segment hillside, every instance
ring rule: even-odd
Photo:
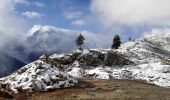
[[[14,94],[11,96],[5,95],[6,98],[17,100],[61,100],[82,100],[88,99],[107,100],[131,100],[169,100],[170,96],[170,89],[159,87],[139,81],[121,80],[109,80],[111,81],[103,80],[80,80],[79,83],[80,83],[78,86],[74,87],[59,89],[48,92],[42,92],[28,93],[24,93]],[[0,92],[0,99],[4,100],[5,98],[1,97],[3,96]]]
[[[1,68],[0,73],[0,77],[3,77],[8,75],[17,70],[26,64],[22,62],[15,58],[14,58],[3,52],[0,52],[0,70]]]
[[[17,71],[6,77],[0,79],[1,86],[2,90],[7,92],[14,93],[30,92],[47,91],[55,90],[60,88],[62,92],[62,88],[78,86],[82,84],[80,80],[89,79],[96,80],[94,79],[114,80],[120,79],[123,80],[138,80],[138,81],[156,85],[161,87],[170,88],[170,60],[168,59],[170,55],[169,46],[170,41],[169,40],[170,36],[169,33],[163,34],[167,37],[162,36],[162,32],[156,32],[156,34],[152,33],[132,42],[133,41],[123,44],[118,50],[106,49],[86,49],[82,51],[78,50],[74,50],[70,52],[61,53],[54,54],[48,57],[44,55],[37,60],[23,67]]]

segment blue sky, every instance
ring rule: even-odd
[[[62,28],[77,30],[82,31],[84,30],[92,32],[96,34],[103,34],[103,36],[109,35],[113,37],[115,33],[116,34],[120,34],[123,42],[127,41],[130,36],[134,39],[139,38],[142,33],[146,32],[151,31],[156,28],[163,29],[170,27],[170,13],[168,9],[170,9],[170,0],[142,0],[138,1],[134,0],[107,0],[107,2],[104,0],[1,0],[0,7],[0,14],[1,12],[0,19],[1,23],[0,24],[0,30],[6,30],[10,28],[12,33],[16,33],[20,32],[20,31],[24,33],[28,31],[34,25],[50,25]],[[6,34],[9,33],[8,36],[12,34],[7,31]],[[20,30],[26,30],[25,31]]]
[[[39,18],[30,18],[26,16],[23,16],[26,21],[27,22],[28,22],[29,27],[33,27],[31,26],[37,24],[46,25],[52,25],[63,28],[79,30],[96,30],[94,29],[96,27],[92,25],[94,24],[93,23],[82,25],[73,25],[72,22],[80,19],[84,21],[86,19],[91,16],[91,13],[89,8],[90,4],[90,0],[29,0],[29,3],[31,4],[22,4],[18,6],[17,7],[16,9],[21,13],[22,13],[27,11],[32,12],[30,11],[37,12],[43,16]],[[40,3],[44,5],[43,7],[36,6],[33,4],[35,1]],[[74,18],[69,18],[65,17],[70,15],[69,14],[73,14],[73,17],[76,17]],[[81,14],[74,15],[74,14],[79,13]],[[95,27],[93,28],[90,27]]]
[[[112,34],[113,32],[113,37],[115,33],[119,33],[119,30],[121,30],[120,34],[121,32],[122,41],[125,41],[129,38],[126,36],[130,36],[134,38],[137,38],[141,35],[137,34],[142,31],[135,31],[130,27],[126,26],[122,27],[117,31],[117,29],[115,31],[114,28],[115,27],[117,28],[117,25],[113,26],[113,31],[111,28],[111,30],[104,26],[103,26],[101,22],[97,21],[96,17],[92,12],[90,7],[91,5],[91,0],[28,0],[29,2],[29,4],[20,4],[16,6],[16,9],[21,16],[22,13],[22,16],[27,24],[29,30],[33,25],[52,25],[58,27],[69,29],[78,30],[83,31],[81,30],[85,30],[98,34]],[[31,18],[26,15],[23,15],[24,12],[36,12],[42,16],[37,18],[35,17]],[[35,3],[39,3],[41,5],[39,6],[35,5]],[[76,21],[78,21],[77,23],[76,25]],[[106,30],[108,29],[109,31]],[[79,25],[78,23],[79,21]]]

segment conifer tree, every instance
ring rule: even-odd
[[[129,37],[129,41],[133,40],[131,39],[133,38]]]
[[[121,43],[120,37],[117,33],[113,39],[113,42],[111,48],[114,49],[118,49],[120,47]]]
[[[79,49],[82,50],[82,45],[84,44],[84,40],[85,40],[84,36],[80,34],[76,39],[76,41],[75,42],[78,47],[79,45]]]

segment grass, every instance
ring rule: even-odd
[[[80,86],[72,88],[68,88],[57,90],[56,90],[49,92],[41,92],[33,93],[28,96],[29,95],[20,94],[16,94],[18,95],[14,96],[14,99],[17,98],[16,100],[27,100],[25,99],[34,100],[170,100],[170,89],[166,88],[159,87],[154,85],[145,83],[141,81],[122,80],[114,80],[110,81],[104,80],[86,80],[84,81],[80,81]]]

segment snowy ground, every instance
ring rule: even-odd
[[[11,90],[16,93],[20,91],[27,91],[31,92],[36,91],[47,91],[51,89],[61,88],[65,87],[69,87],[77,85],[78,81],[71,76],[67,74],[62,71],[57,67],[53,65],[49,64],[46,63],[46,62],[39,60],[38,60],[34,62],[25,66],[12,74],[6,77],[0,79],[1,84],[7,84],[8,89]]]
[[[170,87],[170,65],[162,65],[159,63],[151,63],[149,64],[144,64],[136,66],[132,66],[114,67],[110,67],[104,66],[106,67],[98,67],[94,68],[94,67],[90,69],[84,69],[76,67],[71,68],[73,69],[67,73],[73,76],[73,77],[77,77],[82,78],[82,76],[91,76],[92,78],[103,79],[124,79],[139,80],[143,80],[149,83],[152,83],[162,87]]]
[[[164,50],[157,52],[159,51],[151,51],[154,50],[156,46],[154,46],[146,42],[142,43],[144,42],[141,43],[142,39],[139,40],[134,42],[129,42],[121,46],[117,51],[124,55],[127,58],[134,62],[136,65],[115,66],[106,66],[100,65],[97,67],[90,66],[82,67],[80,66],[78,61],[75,61],[70,69],[72,70],[67,73],[75,77],[79,78],[88,77],[100,79],[124,79],[137,80],[141,80],[158,85],[158,86],[170,88],[170,65],[162,65],[161,62],[162,58],[167,59],[168,55],[164,55]],[[109,51],[113,51],[110,49],[90,49],[92,50],[100,52],[104,54],[105,54]],[[66,56],[63,54],[56,54],[51,56],[53,58],[60,58]],[[88,54],[89,52],[88,50],[84,50],[82,53],[82,55]],[[76,52],[81,52],[79,51],[73,51]]]

